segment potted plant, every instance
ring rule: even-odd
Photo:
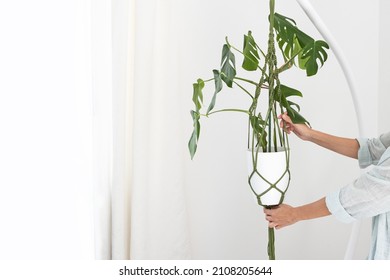
[[[188,144],[192,160],[196,152],[200,134],[200,119],[217,113],[228,112],[239,112],[247,115],[248,119],[248,148],[248,181],[250,188],[256,197],[258,204],[264,207],[272,207],[282,203],[290,181],[290,172],[289,168],[290,152],[288,136],[279,126],[278,115],[287,112],[294,123],[308,123],[306,119],[299,113],[300,109],[299,105],[291,101],[291,97],[302,97],[302,93],[298,90],[281,83],[279,76],[294,65],[306,71],[307,76],[314,76],[327,59],[328,44],[324,41],[314,39],[300,30],[294,20],[275,12],[275,0],[269,0],[269,32],[267,38],[267,49],[263,50],[254,38],[251,31],[244,35],[243,49],[239,49],[230,43],[227,37],[222,49],[221,68],[213,70],[213,77],[207,80],[199,79],[193,85],[193,94],[192,99],[196,109],[190,111],[193,121],[193,131]],[[244,94],[249,97],[250,102],[248,108],[229,108],[214,110],[216,102],[224,85],[231,88],[236,87]],[[246,71],[258,71],[258,80],[254,81],[241,76],[237,72],[235,53],[239,53],[242,57],[241,68]],[[203,110],[203,91],[206,84],[214,82],[214,93],[206,111]],[[269,228],[268,255],[270,259],[275,259],[274,228]],[[284,62],[279,66],[276,50],[278,46],[280,54]],[[259,109],[260,107],[266,108],[262,113]]]

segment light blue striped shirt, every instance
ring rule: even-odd
[[[335,192],[329,194],[326,198],[326,204],[330,212],[338,219],[344,222],[352,222],[358,219],[372,217],[372,229],[371,246],[368,259],[390,259],[390,132],[373,139],[357,139],[360,145],[358,157],[360,167],[363,168],[373,165],[371,169],[349,184]]]

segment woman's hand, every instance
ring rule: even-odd
[[[287,111],[283,114],[279,115],[278,119],[281,119],[280,123],[280,127],[286,131],[289,135],[293,131],[300,139],[305,140],[310,140],[310,136],[311,128],[309,127],[305,124],[294,124],[291,119],[287,114]]]
[[[265,218],[269,223],[269,227],[279,229],[289,225],[291,225],[299,221],[298,216],[296,212],[296,208],[286,204],[283,204],[271,209],[264,208]]]
[[[327,216],[331,214],[328,209],[326,205],[325,197],[311,203],[297,207],[293,207],[286,204],[282,204],[273,208],[269,209],[264,208],[265,218],[269,223],[269,227],[279,229],[289,225],[291,225],[299,221],[317,218]]]

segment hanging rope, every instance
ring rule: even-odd
[[[278,205],[282,203],[289,186],[291,176],[289,168],[290,153],[288,137],[285,131],[280,129],[277,119],[276,96],[280,98],[281,94],[280,89],[280,82],[277,71],[277,60],[275,46],[274,24],[275,0],[270,0],[270,23],[268,43],[268,49],[261,77],[258,85],[253,103],[249,111],[250,118],[248,127],[252,132],[248,131],[248,148],[252,153],[252,163],[253,169],[248,178],[249,185],[256,197],[259,205],[268,208]],[[286,166],[284,171],[276,181],[272,182],[261,174],[257,169],[258,157],[261,147],[264,152],[278,152],[278,146],[284,149]],[[267,80],[269,92],[268,95],[268,109],[264,121],[261,125],[261,129],[258,130],[256,124],[251,126],[251,120],[253,116],[257,122],[261,121],[261,115],[256,113],[258,99],[260,95],[262,87]],[[268,228],[268,255],[270,260],[275,260],[275,236],[273,228]],[[274,205],[268,205],[263,202],[263,196],[274,190],[280,193],[280,200]],[[256,193],[252,181],[256,176],[262,179],[269,187],[260,193]],[[277,186],[286,175],[287,177],[287,187],[282,189]],[[284,112],[280,101],[280,114]],[[268,127],[268,135],[266,132],[266,127]],[[265,144],[265,138],[269,138]],[[251,134],[251,142],[249,140]]]

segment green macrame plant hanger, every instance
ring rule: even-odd
[[[258,158],[259,154],[257,151],[253,152],[248,149],[248,168],[253,167],[249,170],[248,183],[252,191],[256,198],[258,204],[266,208],[271,208],[283,203],[285,195],[290,184],[291,176],[289,168],[290,149],[288,148],[278,152],[264,153],[259,153],[263,157],[268,157],[268,159],[261,159],[265,162],[261,163],[262,170],[258,171]],[[275,235],[274,228],[268,228],[268,255],[270,260],[275,260]],[[275,165],[283,165],[276,168],[280,175],[275,174]],[[263,167],[271,169],[271,176]],[[275,160],[275,155],[278,162],[271,162]],[[270,179],[267,175],[273,177]]]
[[[256,198],[259,205],[267,208],[276,206],[282,203],[290,182],[290,172],[289,168],[290,152],[287,133],[280,128],[279,124],[278,115],[287,112],[293,123],[309,123],[299,112],[301,107],[290,99],[302,97],[302,93],[298,90],[282,84],[279,79],[279,75],[294,65],[306,71],[307,76],[314,76],[327,59],[326,51],[329,47],[326,42],[314,39],[299,29],[294,20],[275,12],[275,0],[269,0],[269,29],[267,47],[267,51],[263,51],[254,38],[251,31],[244,35],[243,49],[239,49],[231,44],[226,36],[226,42],[222,48],[222,56],[220,68],[213,70],[213,77],[206,80],[198,79],[193,85],[193,93],[192,98],[195,108],[190,112],[193,122],[193,131],[187,145],[192,159],[197,149],[201,129],[200,119],[218,113],[227,112],[244,113],[248,118],[248,149],[252,155],[249,159],[248,182]],[[231,108],[215,109],[217,99],[220,95],[224,85],[230,88],[238,87],[245,96],[250,98],[249,108]],[[279,151],[284,151],[284,163],[280,174],[272,178],[267,177],[259,167],[265,162],[258,159],[259,153],[272,154]],[[254,71],[259,73],[258,80],[254,81],[250,78],[242,77],[236,70],[235,52],[241,53],[243,60],[241,68],[246,71]],[[206,84],[212,82],[216,87],[206,112],[203,112],[203,90]],[[268,228],[269,239],[268,246],[268,253],[269,259],[275,259],[275,237],[273,228]],[[278,67],[275,45],[279,47],[284,63]],[[276,202],[268,203],[267,196],[271,193],[279,193],[279,198]],[[266,187],[259,192],[254,184],[256,180],[265,181]],[[282,181],[286,181],[288,185],[281,187]],[[262,115],[259,108],[265,108]]]

